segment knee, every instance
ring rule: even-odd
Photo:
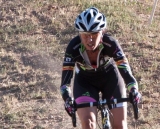
[[[96,129],[96,120],[92,118],[87,117],[89,118],[86,118],[82,120],[81,121],[83,129]]]
[[[120,108],[115,108],[111,110],[112,113],[114,117],[113,120],[113,122],[114,126],[113,124],[114,129],[127,129],[127,108],[126,107],[122,107]]]
[[[95,107],[91,107],[93,108],[87,107],[89,108],[82,108],[77,110],[78,116],[79,116],[82,127],[82,129],[96,129],[96,118],[97,114],[96,116],[97,112],[97,108]]]

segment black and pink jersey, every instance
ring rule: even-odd
[[[96,73],[98,71],[102,70],[107,67],[113,62],[116,64],[119,71],[129,91],[133,87],[138,87],[137,81],[136,80],[132,74],[128,61],[126,57],[117,40],[116,40],[111,36],[107,34],[104,34],[103,36],[102,43],[100,43],[99,47],[99,51],[96,65],[92,65],[90,62],[89,58],[88,58],[86,50],[84,46],[81,42],[81,40],[79,36],[74,37],[67,46],[63,63],[62,75],[61,86],[61,91],[62,95],[66,96],[65,98],[68,96],[67,90],[65,88],[70,85],[74,70],[78,73],[81,70],[85,71],[83,73],[92,71]]]

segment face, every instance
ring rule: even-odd
[[[99,46],[102,36],[102,31],[98,32],[79,32],[81,39],[81,40],[84,45],[87,51],[88,50],[94,50]]]

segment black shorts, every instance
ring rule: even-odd
[[[76,102],[77,103],[90,102],[94,102],[99,100],[99,92],[103,93],[102,94],[102,99],[106,99],[121,98],[126,97],[126,90],[124,82],[116,66],[112,65],[111,65],[109,69],[109,70],[104,69],[103,71],[86,71],[80,70],[79,73],[75,73],[74,83],[73,90],[73,95]],[[120,107],[123,106],[122,103]]]

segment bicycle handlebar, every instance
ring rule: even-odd
[[[138,108],[138,104],[135,102],[133,102],[133,96],[130,92],[129,96],[130,102],[131,103],[133,107],[134,115],[135,120],[139,119],[138,118],[139,109]]]
[[[117,99],[107,100],[105,99],[101,101],[95,102],[91,102],[87,103],[77,104],[76,107],[77,108],[90,107],[103,105],[110,104],[115,104],[123,102],[130,102],[130,98],[119,98],[121,99]]]
[[[130,93],[129,95],[129,98],[123,98],[115,99],[107,100],[105,99],[101,101],[101,100],[97,102],[93,102],[78,104],[74,103],[74,105],[75,111],[79,108],[89,107],[98,106],[96,107],[109,104],[115,104],[123,102],[129,102],[131,103],[133,107],[135,121],[136,120],[138,119],[138,114],[139,112],[137,103],[134,103],[133,101],[133,97]],[[72,121],[73,127],[76,127],[76,117],[75,112],[74,113],[73,111],[72,117]]]

